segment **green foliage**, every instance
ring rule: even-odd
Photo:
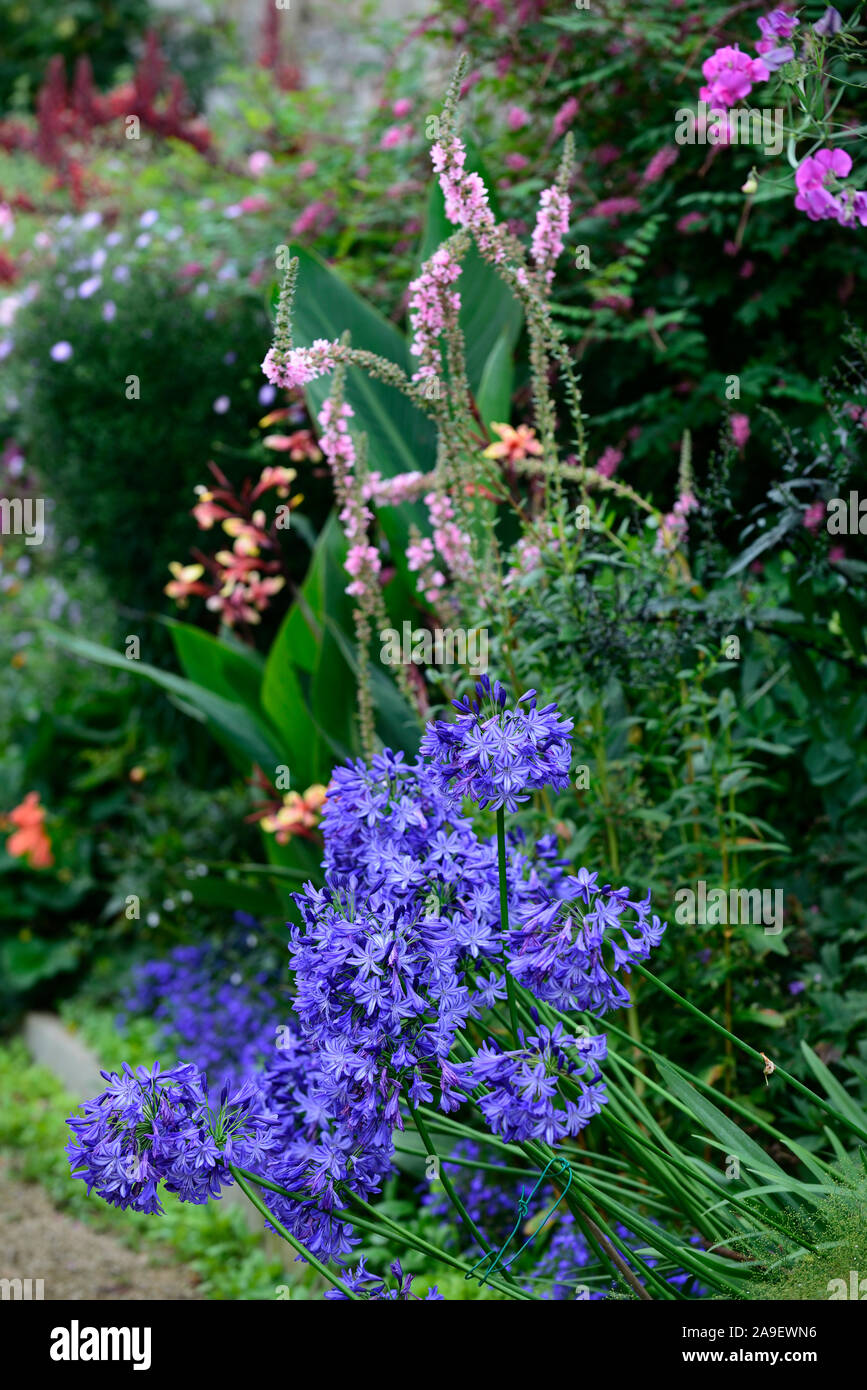
[[[21,442],[49,497],[56,501],[55,522],[63,541],[76,545],[104,575],[118,600],[139,608],[153,608],[167,580],[168,562],[185,557],[196,530],[189,514],[211,450],[236,476],[256,414],[257,373],[268,326],[256,298],[184,271],[177,253],[130,248],[113,253],[102,273],[102,288],[97,298],[65,297],[61,288],[85,282],[80,269],[71,281],[60,267],[96,245],[73,235],[62,243],[35,302],[20,311],[16,324],[16,361],[21,381]],[[59,340],[70,343],[74,353],[68,361],[53,362],[49,351]],[[230,402],[224,414],[214,412],[221,397]],[[114,305],[114,318],[103,318],[105,304]],[[129,278],[115,280],[112,270],[122,268]],[[44,312],[45,298],[53,305],[50,315]]]
[[[33,8],[23,0],[0,0],[0,113],[11,107],[18,109],[31,105],[44,78],[48,60],[57,55],[63,56],[70,71],[78,57],[86,56],[91,62],[98,87],[109,85],[118,67],[131,59],[138,38],[148,26],[152,15],[151,6],[138,0],[75,0],[60,7]]]

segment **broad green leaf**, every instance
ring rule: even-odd
[[[122,671],[126,674],[151,681],[210,724],[215,731],[219,731],[242,758],[266,768],[276,766],[280,761],[275,734],[264,719],[239,703],[230,701],[193,682],[140,661],[130,660],[111,648],[68,634],[49,624],[42,624],[51,639],[70,652],[87,660]]]
[[[490,434],[492,422],[510,422],[511,400],[514,384],[513,344],[510,340],[508,329],[504,327],[497,338],[485,363],[477,394],[477,404],[482,419]]]
[[[196,683],[229,700],[239,701],[258,713],[263,662],[254,649],[244,649],[238,644],[231,645],[203,630],[190,624],[169,620],[167,624],[170,629],[177,656],[186,677]]]

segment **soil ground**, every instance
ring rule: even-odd
[[[12,1175],[7,1164],[0,1158],[0,1278],[43,1279],[45,1301],[97,1300],[102,1301],[201,1300],[192,1272],[182,1266],[158,1261],[153,1255],[133,1251],[110,1234],[95,1231],[83,1223],[56,1211],[40,1185],[21,1181]]]

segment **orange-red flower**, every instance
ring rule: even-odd
[[[7,852],[14,857],[26,857],[32,868],[50,868],[54,862],[50,840],[44,828],[45,810],[39,803],[39,794],[33,791],[28,793],[23,802],[9,813],[8,821],[19,828],[7,839]]]
[[[284,797],[283,803],[274,816],[267,816],[261,820],[262,829],[270,833],[274,833],[277,843],[286,844],[295,834],[310,839],[312,830],[318,822],[321,809],[327,794],[327,788],[321,784],[313,784],[302,795],[295,791],[288,792]]]
[[[483,452],[483,457],[504,460],[509,464],[525,459],[530,455],[538,456],[543,453],[543,445],[536,439],[534,429],[525,425],[519,425],[516,429],[508,424],[492,422],[491,428],[499,437],[499,441],[491,444]]]

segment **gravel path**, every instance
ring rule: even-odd
[[[195,1300],[203,1297],[197,1292],[195,1275],[183,1266],[153,1262],[149,1255],[132,1251],[111,1235],[95,1231],[83,1223],[56,1211],[39,1184],[22,1182],[11,1175],[8,1165],[0,1158],[0,1278],[43,1279],[45,1301],[98,1300],[102,1301]]]

